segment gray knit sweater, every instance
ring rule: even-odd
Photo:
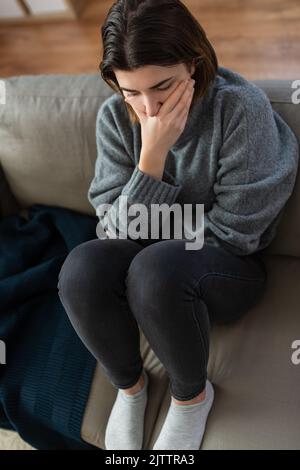
[[[162,180],[157,179],[139,170],[138,165],[141,148],[141,128],[139,123],[132,126],[122,97],[115,93],[103,102],[97,114],[96,127],[97,159],[95,165],[95,174],[88,191],[88,199],[97,212],[101,228],[106,230],[113,213],[118,215],[115,229],[118,234],[134,218],[124,214],[119,196],[127,196],[127,209],[131,204],[142,203],[150,210],[151,204],[195,204],[204,204],[204,242],[220,246],[237,255],[247,255],[266,248],[274,237],[285,204],[292,193],[295,182],[299,158],[299,147],[295,135],[278,113],[274,111],[266,94],[258,87],[235,72],[220,66],[217,75],[205,95],[191,108],[184,131],[168,153]],[[97,207],[105,203],[113,205],[104,215],[99,216]],[[149,239],[151,239],[151,221],[149,221]]]

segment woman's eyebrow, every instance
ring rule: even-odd
[[[165,83],[171,79],[175,77],[170,77],[166,79],[149,88],[150,89],[154,89]],[[132,92],[136,92],[137,90],[128,89],[126,88],[120,87],[121,90],[126,91]]]

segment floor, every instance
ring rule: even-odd
[[[250,80],[261,79],[300,79],[300,0],[226,0],[182,0],[197,19],[205,31],[216,52],[220,65],[230,68],[240,73]],[[18,24],[0,25],[0,77],[37,74],[66,74],[99,73],[98,68],[102,55],[100,28],[113,1],[109,0],[86,0],[86,5],[79,20],[57,20],[47,24],[23,25]]]
[[[35,448],[30,445],[22,439],[18,433],[12,430],[0,429],[0,451],[5,450],[35,450]]]

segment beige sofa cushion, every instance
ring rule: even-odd
[[[97,111],[104,100],[113,93],[98,74],[94,75],[44,75],[6,78],[6,106],[0,106],[0,161],[11,190],[22,207],[26,207],[35,203],[45,204],[69,208],[94,216],[96,212],[87,199],[87,191],[94,172],[94,165],[96,157],[95,124]]]
[[[6,80],[6,105],[0,106],[0,161],[11,190],[22,207],[37,203],[64,207],[95,216],[95,211],[87,199],[87,192],[93,176],[96,157],[95,125],[97,111],[104,100],[114,92],[103,81],[100,74],[83,75],[46,75],[11,77]],[[277,237],[269,248],[269,252],[300,256],[300,217],[300,185],[298,176],[294,193],[287,203]],[[256,81],[267,93],[275,110],[279,112],[300,139],[300,107],[291,102],[291,80],[286,81]]]

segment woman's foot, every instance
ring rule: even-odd
[[[204,433],[208,415],[214,400],[214,390],[211,383],[208,379],[206,382],[205,395],[205,399],[198,403],[186,405],[178,404],[172,399],[171,402],[168,413],[158,438],[154,445],[153,450],[199,450]]]
[[[148,376],[144,368],[143,370],[143,387],[141,388],[140,380],[135,386],[130,389],[119,389],[116,400],[113,406],[107,425],[105,435],[105,444],[106,450],[141,450],[143,442],[144,422],[144,417],[148,394]]]

